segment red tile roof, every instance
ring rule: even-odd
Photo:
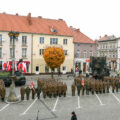
[[[102,37],[100,37],[99,41],[107,40],[111,40],[117,38],[113,35],[109,35],[111,36],[105,35]]]
[[[92,43],[92,44],[96,42],[94,41],[81,32],[79,31],[81,30],[70,27],[70,29],[73,35],[73,42],[82,43]]]
[[[72,36],[72,34],[65,21],[60,19],[60,20],[47,19],[39,17],[31,17],[31,15],[29,12],[28,16],[22,16],[14,15],[4,14],[0,14],[0,31],[17,31],[19,32],[34,33],[46,34],[55,35]],[[51,32],[51,29],[52,27],[56,29],[58,31],[55,33]]]

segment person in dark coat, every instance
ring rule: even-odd
[[[77,120],[77,116],[76,116],[75,112],[72,112],[72,115],[71,120]]]

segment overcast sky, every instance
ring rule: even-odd
[[[116,37],[120,37],[120,0],[1,0],[0,3],[0,13],[1,13],[5,12],[11,14],[15,14],[17,13],[21,15],[25,15],[26,16],[30,11],[33,17],[40,16],[41,16],[44,18],[58,19],[60,18],[66,21],[66,22],[68,26],[72,26],[76,28],[80,28],[81,33],[82,32],[94,40],[99,38],[99,36],[102,36],[106,34],[109,35],[113,35],[113,33]]]

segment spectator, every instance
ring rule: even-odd
[[[72,115],[71,120],[77,120],[77,116],[76,116],[75,112],[72,112]]]

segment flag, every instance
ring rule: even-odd
[[[23,66],[22,65],[22,70],[25,74],[26,72],[26,63],[23,62],[22,64]]]
[[[82,86],[86,85],[85,84],[85,80],[83,78],[81,82]]]
[[[11,65],[9,61],[7,63],[7,71],[11,71]]]
[[[31,79],[30,88],[33,89],[35,91],[34,85],[35,86],[33,82],[32,81]]]
[[[2,70],[4,71],[5,70],[7,66],[7,62],[2,62]]]

